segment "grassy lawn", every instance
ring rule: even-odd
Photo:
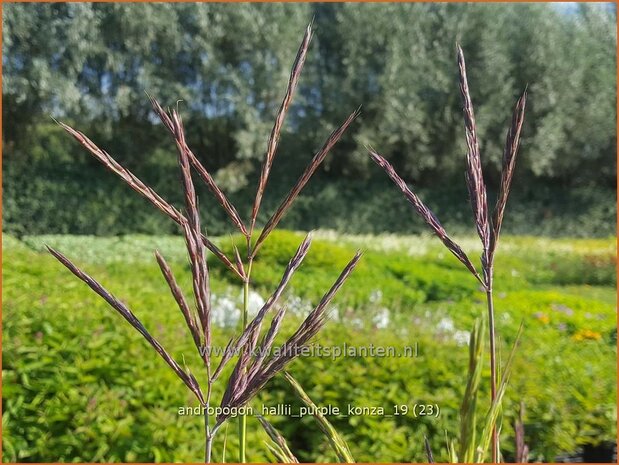
[[[170,263],[187,294],[191,288],[189,267],[181,237],[128,236],[104,238],[83,236],[26,236],[20,239],[3,236],[3,448],[5,461],[199,461],[202,456],[202,419],[177,415],[178,406],[195,405],[177,378],[135,332],[86,287],[44,251],[44,243],[56,247],[125,302],[178,361],[184,359],[200,380],[199,363],[188,332],[154,260],[153,251],[157,248]],[[358,247],[365,251],[362,261],[333,303],[332,318],[316,341],[322,345],[419,347],[416,357],[305,357],[294,362],[289,369],[319,405],[381,406],[390,414],[395,405],[430,403],[441,407],[439,417],[338,416],[330,420],[347,439],[356,460],[389,462],[424,461],[423,436],[429,436],[437,460],[446,460],[445,429],[451,437],[458,433],[458,407],[466,384],[467,337],[476,317],[484,313],[483,294],[466,270],[431,236],[343,236],[317,230],[311,250],[283,298],[291,314],[283,331],[289,335],[337,276]],[[513,420],[521,400],[526,406],[525,429],[533,460],[552,461],[558,453],[575,451],[579,445],[616,439],[616,239],[550,239],[517,236],[502,238],[495,266],[496,313],[501,352],[505,358],[521,321],[525,327],[503,413],[502,446],[508,457],[514,450]],[[268,297],[303,236],[292,232],[275,232],[265,244],[253,271],[254,311]],[[242,291],[234,276],[211,259],[216,344],[224,345],[236,329]],[[302,461],[335,461],[322,434],[310,418],[269,417]],[[285,381],[278,376],[254,402],[256,408],[283,402],[299,405]],[[271,460],[257,419],[249,419],[248,460]],[[456,238],[471,257],[480,256],[476,239]],[[237,237],[221,237],[214,242],[228,252]],[[228,435],[228,459],[236,457],[236,436]],[[215,445],[215,459],[221,459],[223,433]],[[213,397],[218,401],[224,388],[220,384]],[[489,373],[486,369],[483,383],[487,391]]]

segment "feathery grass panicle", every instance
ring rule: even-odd
[[[333,147],[340,139],[353,121],[357,118],[360,113],[360,109],[356,109],[336,130],[334,130],[329,136],[321,148],[315,155],[301,176],[282,202],[276,211],[267,222],[263,229],[252,250],[251,256],[255,257],[259,249],[270,233],[274,230],[294,201],[319,167]]]
[[[81,132],[72,128],[64,123],[57,122],[63,129],[72,136],[96,158],[101,163],[108,169],[125,181],[130,187],[152,203],[157,208],[180,224],[181,215],[179,211],[162,198],[151,188],[145,184],[130,171],[115,161],[113,157],[105,151],[101,149],[90,139]]]
[[[237,340],[229,344],[224,353],[218,366],[213,374],[213,379],[217,378],[229,360],[233,357],[240,347],[244,346],[254,331],[259,329],[264,318],[270,309],[275,305],[295,272],[301,264],[308,252],[311,244],[311,233],[306,236],[289,262],[276,289],[258,312],[254,318],[247,326]]]
[[[484,182],[480,152],[473,106],[469,90],[464,55],[461,47],[457,44],[457,62],[459,73],[459,86],[462,97],[462,101],[467,149],[466,164],[466,183],[474,216],[476,229],[482,244],[481,266],[483,279],[461,248],[450,239],[436,217],[407,186],[386,159],[368,147],[372,159],[382,167],[425,221],[444,244],[469,270],[482,285],[485,291],[488,316],[491,408],[486,419],[486,425],[480,439],[482,446],[477,448],[477,460],[482,460],[487,449],[492,443],[492,462],[498,462],[501,456],[497,424],[499,416],[501,401],[506,387],[509,371],[506,366],[504,380],[499,380],[500,367],[497,371],[497,354],[495,324],[493,286],[493,274],[494,258],[515,166],[515,160],[519,145],[526,101],[526,90],[517,103],[513,114],[511,126],[508,132],[503,157],[503,164],[500,190],[492,218],[489,218],[486,187]],[[459,451],[461,461],[472,462],[476,440],[476,399],[481,371],[481,346],[479,333],[481,330],[478,323],[471,338],[469,376],[464,400],[461,409],[460,448],[456,453],[455,443],[447,438],[447,447],[450,461],[457,461]],[[508,367],[513,355],[513,350],[508,361]]]
[[[354,459],[347,443],[328,420],[320,411],[315,404],[296,379],[288,372],[284,372],[284,376],[293,388],[299,398],[311,411],[321,430],[328,440],[332,449],[341,463],[355,463]]]
[[[101,297],[113,308],[133,327],[138,331],[163,359],[197,398],[201,405],[205,405],[204,397],[197,381],[191,373],[185,371],[147,330],[137,317],[133,314],[129,308],[94,279],[80,269],[61,253],[50,247],[46,246],[49,252],[62,264],[78,278],[84,282],[96,293]]]
[[[257,418],[261,424],[264,430],[272,441],[273,444],[266,443],[267,447],[274,455],[278,463],[299,463],[299,461],[291,451],[284,437],[261,415],[257,415]]]
[[[255,359],[248,370],[248,380],[251,381],[258,371],[263,362],[269,354],[274,342],[275,338],[277,335],[286,312],[286,307],[281,307],[272,320],[269,329],[262,339]]]
[[[188,145],[179,110],[165,110],[153,96],[147,94],[155,113],[172,136],[177,148],[185,208],[183,214],[81,133],[62,123],[58,123],[105,166],[181,227],[187,248],[192,279],[195,308],[190,307],[168,264],[159,252],[155,253],[158,264],[172,294],[182,313],[193,340],[205,364],[207,384],[204,396],[196,380],[187,367],[181,368],[149,333],[129,310],[91,278],[78,269],[60,254],[50,249],[53,255],[100,295],[140,332],[198,398],[202,406],[209,412],[213,384],[227,363],[238,353],[238,359],[229,378],[221,402],[221,407],[241,407],[251,400],[265,384],[299,354],[299,350],[315,335],[326,322],[325,308],[359,261],[359,252],[350,262],[330,289],[293,335],[283,344],[284,354],[270,357],[270,353],[286,312],[285,308],[279,308],[265,334],[260,338],[262,323],[268,312],[275,307],[292,276],[308,252],[311,240],[309,235],[305,238],[288,264],[277,288],[248,325],[248,307],[252,265],[259,248],[277,225],[330,151],[359,113],[359,109],[350,115],[342,125],[332,132],[274,214],[270,218],[256,241],[252,245],[252,235],[287,113],[293,98],[307,54],[312,34],[312,24],[307,27],[292,68],[287,88],[270,135],[248,229],[233,206],[208,171],[199,161]],[[210,279],[206,253],[207,248],[230,270],[241,278],[243,286],[243,307],[241,311],[243,330],[239,337],[230,340],[215,371],[211,372],[211,324]],[[247,253],[244,262],[237,246],[233,242],[233,259],[229,258],[206,237],[200,217],[192,170],[197,172],[235,225],[246,239]],[[215,434],[230,415],[220,415],[212,426],[208,412],[204,416],[205,448],[205,461],[210,462]],[[275,442],[271,448],[279,458],[297,462],[281,437],[276,435],[274,429],[265,427]],[[239,462],[246,463],[246,417],[242,414],[239,418]]]
[[[527,93],[526,88],[522,95],[518,100],[515,106],[510,127],[507,134],[503,156],[500,188],[493,214],[492,225],[493,225],[492,238],[490,248],[490,255],[494,255],[499,238],[505,210],[515,168],[517,154],[520,142],[520,138],[525,112]]]
[[[348,263],[335,282],[297,329],[284,343],[276,356],[268,355],[282,326],[286,308],[278,308],[266,333],[261,337],[262,324],[268,312],[275,308],[292,276],[308,253],[311,237],[306,237],[288,264],[276,289],[251,322],[247,325],[247,306],[252,263],[260,248],[279,223],[327,155],[358,115],[359,110],[350,115],[342,125],[332,133],[266,224],[252,248],[251,239],[280,140],[286,116],[297,88],[312,36],[312,24],[307,28],[293,65],[286,90],[270,134],[248,225],[244,224],[235,208],[188,146],[179,111],[165,111],[155,99],[149,96],[155,112],[172,135],[178,148],[186,213],[176,209],[82,134],[61,123],[62,127],[109,169],[122,178],[127,184],[182,227],[190,261],[196,309],[190,308],[168,265],[160,254],[156,253],[158,263],[197,346],[210,350],[210,281],[205,247],[212,251],[225,265],[243,280],[244,298],[243,331],[239,337],[230,341],[215,373],[211,376],[207,358],[208,392],[203,396],[195,377],[177,363],[149,333],[131,311],[97,282],[78,268],[60,253],[50,248],[50,253],[117,311],[144,337],[196,396],[202,405],[209,405],[212,383],[233,355],[239,354],[221,402],[222,407],[241,407],[251,400],[265,384],[296,358],[327,321],[327,306],[358,263],[359,253]],[[524,115],[526,91],[517,103],[505,144],[500,190],[494,211],[490,219],[473,107],[469,90],[463,53],[458,45],[458,64],[467,142],[466,179],[477,231],[483,246],[482,265],[483,279],[464,251],[449,236],[434,214],[407,185],[383,157],[370,149],[373,160],[382,167],[428,225],[443,243],[486,289],[488,303],[491,350],[492,402],[481,437],[482,446],[476,450],[476,405],[481,375],[483,324],[478,322],[471,336],[469,351],[469,375],[461,412],[459,460],[482,460],[491,442],[493,447],[493,462],[500,456],[496,431],[502,400],[510,373],[514,349],[510,355],[496,393],[494,330],[492,294],[492,266],[513,175]],[[230,259],[211,243],[203,232],[191,170],[196,170],[236,226],[247,239],[247,269],[237,247],[233,245],[234,258]],[[324,416],[316,416],[340,461],[353,462],[347,445]],[[276,445],[274,451],[289,462],[297,462],[279,433],[261,417],[263,426]],[[210,429],[209,418],[205,417],[208,462],[214,433],[229,416],[218,416],[214,429]],[[306,404],[316,406],[294,379],[286,376]],[[245,460],[245,434],[242,426],[239,436],[241,462]],[[455,441],[447,440],[450,460],[457,460]],[[426,438],[425,447],[429,462],[435,461]],[[517,452],[522,456],[524,439],[522,430]]]
[[[473,108],[468,85],[464,55],[462,50],[458,44],[457,49],[457,58],[459,73],[460,90],[462,95],[467,145],[467,164],[466,179],[477,230],[483,246],[483,251],[481,256],[482,268],[487,297],[490,352],[491,384],[491,399],[494,407],[495,402],[502,394],[497,391],[498,373],[496,366],[496,351],[494,315],[493,282],[494,255],[498,241],[505,208],[515,165],[515,160],[520,138],[520,133],[524,116],[524,110],[526,99],[526,90],[522,97],[517,103],[512,120],[512,124],[507,136],[503,159],[501,186],[492,222],[488,215],[487,195],[484,182]],[[494,418],[489,440],[492,444],[492,461],[496,462],[500,459],[499,435]]]
[[[314,157],[302,175],[275,212],[269,219],[256,241],[252,244],[252,236],[270,173],[277,150],[286,115],[293,98],[307,54],[312,35],[312,23],[306,30],[291,71],[285,95],[276,116],[274,124],[268,140],[267,147],[260,174],[259,181],[249,223],[249,231],[246,236],[247,242],[247,270],[244,274],[243,288],[244,302],[242,314],[243,326],[247,326],[247,305],[252,264],[261,246],[282,219],[284,215],[315,172],[326,156],[358,114],[358,110],[354,113],[336,130],[331,134],[322,148]],[[242,416],[239,420],[239,437],[241,444],[239,456],[239,462],[245,462],[246,417]],[[254,386],[262,385],[260,381],[255,382],[260,375],[267,376],[259,370],[263,360],[259,364],[254,365],[252,370]],[[221,367],[228,361],[229,355],[225,354],[216,373],[220,372]],[[259,325],[263,316],[258,320],[253,320]],[[235,398],[238,404],[237,396],[231,394],[231,398]],[[239,348],[238,343],[230,347]]]
[[[180,212],[161,197],[151,188],[146,185],[130,171],[122,166],[111,157],[108,153],[101,149],[82,133],[61,122],[57,123],[70,134],[96,158],[100,162],[108,169],[123,180],[135,191],[150,202],[154,206],[168,216],[174,221],[181,226],[186,219]],[[239,276],[239,272],[225,254],[202,233],[201,239],[205,246],[228,268]]]
[[[245,369],[249,367],[249,362],[244,356],[248,351],[243,350],[234,371],[235,376],[231,377],[221,402],[222,412],[217,418],[217,425],[221,424],[229,418],[230,414],[224,407],[238,408],[247,404],[263,387],[271,379],[300,354],[301,350],[322,327],[326,321],[325,314],[326,307],[353,270],[362,254],[357,253],[347,265],[329,290],[323,297],[318,305],[306,318],[297,330],[280,348],[269,360],[263,359],[260,364],[252,368],[250,380],[249,373]],[[255,348],[260,321],[256,323],[258,316],[250,324],[239,340],[243,339],[241,346],[247,345],[250,349]],[[267,340],[274,338],[267,334]]]
[[[483,249],[484,274],[487,274],[487,256],[490,245],[490,226],[489,222],[486,189],[483,177],[482,167],[474,113],[467,80],[466,69],[463,52],[459,45],[457,45],[457,56],[459,75],[460,88],[463,104],[463,111],[465,123],[465,130],[467,145],[467,161],[466,180],[476,225],[477,231],[482,243]]]
[[[368,148],[370,155],[374,162],[381,167],[396,185],[434,233],[458,260],[464,265],[483,286],[484,284],[474,265],[460,246],[455,243],[448,235],[446,231],[436,216],[407,185],[405,181],[399,176],[391,164],[382,156],[369,147]]]
[[[204,246],[200,238],[201,223],[197,204],[198,202],[191,174],[191,169],[188,158],[185,141],[184,131],[181,118],[177,111],[173,111],[171,117],[178,144],[178,158],[182,176],[181,176],[188,221],[182,224],[192,272],[193,288],[205,346],[210,347],[211,338],[210,321],[210,281]],[[204,360],[209,361],[208,356]]]
[[[178,116],[178,111],[166,112],[155,98],[148,94],[153,109],[156,114],[171,133],[179,150],[185,150],[190,164],[198,173],[232,221],[242,234],[247,237],[248,232],[236,209],[216,183],[211,175],[199,161],[187,144],[184,135],[178,132],[179,128],[175,125],[174,121]]]
[[[289,79],[285,95],[283,99],[277,114],[274,125],[270,134],[260,176],[254,204],[252,210],[250,224],[250,236],[254,228],[272,165],[274,160],[282,129],[288,109],[291,103],[306,59],[307,53],[312,36],[312,24],[310,23],[307,27],[292,68]]]
[[[189,329],[195,344],[199,350],[201,347],[201,333],[197,322],[195,313],[191,310],[185,297],[180,287],[177,283],[171,269],[159,251],[155,252],[157,262],[174,298],[178,305],[184,317],[186,323]]]
[[[345,267],[329,290],[324,294],[319,303],[308,315],[292,336],[281,346],[277,356],[273,357],[265,367],[264,372],[275,374],[283,369],[285,365],[298,356],[300,350],[311,338],[315,336],[325,323],[327,318],[325,311],[330,302],[355,268],[361,256],[361,252],[357,252]]]

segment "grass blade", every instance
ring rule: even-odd
[[[448,463],[459,463],[454,441],[453,440],[449,438],[447,431],[445,429],[445,437],[448,456]]]
[[[322,431],[327,438],[332,449],[341,463],[356,463],[346,442],[323,414],[319,410],[315,404],[292,375],[284,373],[286,379],[291,385],[299,398],[313,413],[313,415]]]
[[[428,438],[424,434],[424,447],[426,454],[428,462],[429,463],[435,463],[433,455]]]
[[[263,416],[259,415],[257,417],[263,428],[272,441],[272,444],[266,444],[269,449],[274,455],[279,463],[299,463],[298,459],[294,455],[289,448],[285,439]]]
[[[459,448],[458,457],[465,463],[472,463],[475,457],[477,433],[476,427],[477,419],[477,403],[479,387],[483,368],[483,352],[485,332],[485,320],[481,318],[477,318],[474,328],[470,335],[469,348],[469,360],[467,384],[462,404],[460,410],[460,427]]]
[[[504,367],[496,397],[492,403],[490,408],[486,416],[485,423],[480,439],[479,446],[477,452],[477,463],[483,462],[489,447],[492,440],[492,431],[496,426],[500,413],[502,405],[502,401],[510,378],[513,361],[522,333],[523,327],[523,323],[521,323],[513,346]]]

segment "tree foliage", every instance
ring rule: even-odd
[[[39,167],[43,178],[54,159],[83,163],[84,154],[72,145],[56,139],[65,135],[50,129],[50,114],[77,126],[129,167],[159,176],[158,172],[174,165],[171,141],[152,116],[145,90],[167,105],[180,105],[194,151],[230,192],[254,184],[275,112],[284,93],[288,73],[305,26],[313,18],[316,30],[295,102],[286,123],[281,146],[281,183],[293,178],[326,137],[351,111],[362,104],[362,116],[325,164],[328,175],[351,180],[369,180],[381,175],[370,164],[365,145],[370,144],[391,160],[408,181],[427,186],[461,180],[464,139],[455,61],[455,44],[459,41],[466,55],[487,182],[491,189],[497,182],[505,130],[518,94],[528,85],[529,100],[517,176],[528,177],[529,181],[569,186],[593,184],[616,185],[616,106],[616,10],[612,5],[575,4],[569,7],[546,4],[220,4],[180,3],[173,4],[47,3],[39,4],[6,4],[3,10],[3,119],[4,165],[18,172],[20,166]]]

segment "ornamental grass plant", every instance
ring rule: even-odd
[[[149,96],[154,111],[170,134],[177,149],[181,186],[184,196],[184,207],[180,209],[172,205],[81,132],[61,122],[59,124],[98,160],[154,206],[177,223],[184,237],[192,276],[193,302],[188,299],[176,280],[173,272],[160,251],[155,251],[156,260],[185,321],[189,333],[204,365],[200,368],[183,366],[156,340],[135,315],[122,301],[76,265],[60,251],[47,247],[54,257],[102,298],[139,332],[142,336],[165,361],[196,399],[204,413],[204,457],[206,462],[211,462],[213,439],[222,426],[232,418],[234,412],[247,405],[270,380],[293,361],[327,322],[329,305],[360,259],[360,251],[353,256],[330,288],[293,334],[275,351],[273,347],[286,312],[286,307],[279,304],[280,297],[295,272],[301,265],[310,248],[311,234],[306,236],[287,265],[276,288],[250,322],[248,313],[252,266],[262,246],[326,157],[358,115],[360,110],[353,111],[347,119],[328,136],[322,147],[314,156],[303,173],[261,230],[257,230],[257,218],[273,164],[276,156],[282,128],[300,78],[312,37],[311,23],[306,30],[296,56],[285,93],[269,138],[250,219],[244,222],[238,212],[187,143],[179,108],[165,110],[153,96]],[[236,276],[243,289],[242,327],[238,336],[230,340],[219,360],[215,359],[212,345],[211,294],[209,267],[207,257],[208,251]],[[205,225],[209,221],[202,216],[194,186],[194,172],[204,182],[246,241],[238,247],[234,244],[234,256],[228,256],[210,240]],[[246,463],[246,416],[241,414],[238,418],[239,462]],[[226,387],[215,416],[209,414],[213,409],[212,389],[215,382],[223,382]],[[220,380],[225,367],[236,359],[234,367],[227,380]],[[273,313],[269,327],[264,331],[265,320]]]

